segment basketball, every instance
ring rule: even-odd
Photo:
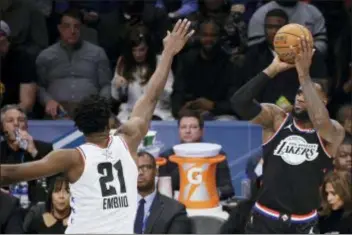
[[[293,64],[295,60],[295,53],[291,51],[290,47],[292,46],[296,51],[296,53],[299,53],[298,43],[297,39],[303,36],[307,37],[309,43],[313,44],[313,38],[311,33],[306,27],[299,24],[287,24],[279,29],[274,38],[274,42],[273,43],[275,52],[277,53],[281,61],[283,61],[287,63]]]

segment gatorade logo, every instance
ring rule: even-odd
[[[188,180],[191,184],[198,185],[202,183],[203,179],[202,175],[203,169],[198,167],[193,167],[195,168],[192,168],[188,171],[187,176]]]

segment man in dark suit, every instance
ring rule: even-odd
[[[201,142],[204,134],[204,121],[198,112],[191,110],[185,110],[180,113],[180,116],[178,122],[179,135],[181,143],[194,143]],[[227,160],[219,163],[216,167],[216,182],[219,196],[221,200],[225,200],[235,195],[234,190],[231,179],[231,176]],[[168,161],[166,165],[160,167],[160,176],[171,176],[172,180],[172,187],[173,191],[178,191],[180,186],[180,179],[179,172],[177,164],[170,161]],[[161,157],[168,159],[172,155],[174,155],[174,150],[171,148],[160,154]],[[222,150],[221,154],[226,155]]]
[[[156,162],[153,156],[146,152],[140,152],[137,165],[139,170],[138,183],[138,208],[134,228],[134,232],[138,234],[144,233],[149,234],[180,234],[191,233],[191,223],[189,219],[184,205],[173,199],[160,194],[155,187],[155,178],[157,174]]]
[[[0,190],[0,206],[1,210],[0,217],[0,234],[22,234],[23,232],[22,226],[23,222],[22,217],[23,219],[21,212],[18,199]]]
[[[5,164],[14,164],[33,161],[41,158],[48,154],[53,149],[51,144],[36,140],[28,133],[27,117],[23,110],[17,105],[5,105],[0,112],[0,124],[1,135],[3,135],[4,139],[0,144],[0,163]],[[31,203],[34,204],[39,201],[46,201],[46,186],[50,183],[43,179],[28,182],[28,196]],[[27,142],[26,146],[21,146],[16,137],[15,131],[18,130],[18,136]]]

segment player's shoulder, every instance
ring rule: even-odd
[[[287,112],[277,105],[276,104],[268,103],[261,103],[261,107],[269,111],[273,114],[276,115],[280,115],[281,117],[285,117],[287,116]]]

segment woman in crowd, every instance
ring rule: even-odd
[[[319,225],[320,233],[331,233],[352,234],[352,193],[351,174],[347,172],[334,171],[327,174],[324,180],[322,188],[322,208],[320,212]]]
[[[138,98],[142,95],[147,84],[151,76],[155,70],[160,58],[157,55],[153,47],[150,33],[148,31],[144,26],[139,26],[132,29],[127,40],[124,53],[118,60],[115,72],[115,75],[112,81],[112,97],[116,100],[122,103],[119,110],[118,119],[122,121],[122,122],[127,120]],[[170,97],[172,91],[173,77],[172,73],[170,73],[163,93],[157,105],[154,115],[154,120],[172,120]]]
[[[24,229],[26,233],[35,234],[64,234],[67,227],[67,223],[71,210],[69,200],[70,200],[69,183],[66,178],[59,176],[53,182],[49,187],[48,198],[45,204],[39,204],[35,206],[30,210],[25,219],[24,225]]]

